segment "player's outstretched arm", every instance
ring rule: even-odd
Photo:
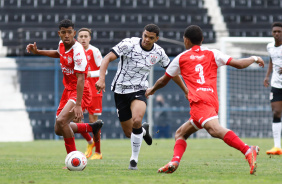
[[[105,77],[106,73],[109,63],[117,59],[117,57],[113,52],[109,52],[103,59],[100,67],[99,79],[96,83],[95,86],[98,91],[98,92],[103,91],[105,92]]]
[[[166,75],[163,75],[163,76],[159,78],[156,82],[153,87],[147,89],[145,95],[147,98],[151,95],[152,95],[159,89],[167,85],[167,83],[172,79]]]
[[[229,64],[229,65],[238,69],[242,69],[247,67],[253,63],[255,62],[255,63],[259,64],[260,67],[264,67],[264,62],[262,58],[260,57],[254,56],[252,56],[248,58],[234,59],[232,59]]]
[[[37,49],[37,46],[35,41],[33,44],[28,44],[26,48],[26,49],[28,53],[32,53],[34,54],[46,56],[54,58],[58,58],[60,57],[59,53],[55,50],[41,50]]]
[[[183,91],[185,94],[186,97],[188,94],[188,89],[181,78],[180,75],[178,75],[173,78],[172,79]]]

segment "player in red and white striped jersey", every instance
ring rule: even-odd
[[[184,43],[187,50],[178,55],[171,63],[167,69],[165,74],[150,88],[146,92],[146,96],[154,94],[156,90],[163,87],[175,76],[181,74],[189,91],[187,97],[190,103],[190,119],[185,123],[176,131],[175,138],[176,142],[174,148],[174,154],[172,160],[163,167],[158,170],[159,173],[171,173],[176,170],[185,151],[187,145],[186,140],[190,135],[203,128],[213,137],[221,139],[227,144],[242,152],[246,157],[250,166],[250,174],[254,174],[256,170],[256,156],[259,150],[259,146],[249,146],[242,141],[233,131],[223,127],[219,124],[218,115],[218,110],[219,106],[217,92],[217,69],[221,66],[228,65],[240,69],[245,68],[255,62],[264,67],[264,62],[260,57],[254,56],[247,58],[239,59],[235,59],[217,50],[205,48],[201,46],[203,39],[202,31],[200,27],[193,25],[186,28],[184,35]]]
[[[64,137],[65,145],[67,153],[69,153],[76,150],[74,138],[74,133],[93,132],[95,136],[103,125],[103,121],[97,121],[96,123],[88,124],[81,126],[74,124],[70,126],[70,120],[81,121],[83,114],[83,110],[88,107],[91,101],[91,92],[89,86],[88,81],[85,80],[88,72],[87,61],[84,49],[82,45],[74,39],[76,32],[74,29],[74,24],[70,20],[66,19],[61,21],[59,25],[59,29],[58,33],[61,39],[59,45],[58,50],[41,50],[37,49],[36,43],[32,44],[28,44],[26,48],[28,52],[32,52],[32,53],[51,57],[56,58],[60,58],[60,63],[63,74],[64,75],[63,82],[65,88],[57,110],[55,128],[55,132],[56,134]]]
[[[98,80],[99,75],[99,71],[102,60],[102,56],[100,50],[92,45],[90,44],[91,38],[91,30],[87,28],[81,28],[78,32],[77,40],[81,43],[84,48],[86,52],[86,56],[89,64],[87,77],[88,76],[87,80],[89,81],[92,92],[92,100],[90,105],[87,109],[87,110],[89,114],[89,122],[92,123],[96,122],[98,120],[98,116],[102,114],[102,100],[103,94],[102,90],[100,93],[96,90],[95,84]],[[86,152],[85,153],[86,157],[89,158],[92,154],[92,150],[95,146],[95,151],[94,155],[90,158],[90,160],[95,159],[102,159],[102,154],[100,148],[100,142],[101,130],[96,136],[93,141],[92,137],[87,133],[82,133],[82,136],[86,139],[88,143]]]

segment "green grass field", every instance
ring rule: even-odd
[[[266,150],[272,147],[273,143],[273,139],[242,139],[249,145],[256,144],[260,146],[261,150],[257,160],[258,164],[256,175],[250,175],[248,164],[240,152],[228,146],[220,139],[192,139],[188,140],[187,148],[177,171],[172,174],[161,174],[157,173],[158,168],[170,161],[173,153],[174,139],[154,139],[153,144],[149,146],[143,141],[139,158],[138,169],[137,171],[128,170],[129,160],[131,154],[130,139],[118,140],[102,140],[101,148],[103,155],[103,160],[88,160],[88,164],[85,170],[81,172],[70,171],[62,169],[66,154],[63,140],[55,141],[43,141],[8,143],[0,143],[0,184],[20,184],[37,183],[60,184],[64,183],[73,184],[108,183],[128,184],[135,183],[144,183],[149,184],[154,183],[167,184],[165,183],[189,184],[193,183],[202,184],[214,183],[219,184],[252,184],[265,183],[269,184],[282,183],[282,156],[274,156],[271,158],[265,154]],[[84,152],[86,147],[86,142],[83,140],[76,140],[77,149]]]

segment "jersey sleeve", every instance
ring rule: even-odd
[[[125,38],[127,39],[123,39],[122,41],[112,48],[112,49],[115,53],[117,56],[118,57],[123,56],[121,55],[126,55],[132,50],[133,44],[131,39],[129,38]]]
[[[166,68],[169,66],[170,62],[170,61],[169,57],[168,57],[163,49],[161,49],[160,55],[161,55],[159,64],[160,64],[161,67]]]
[[[214,49],[212,51],[214,55],[215,60],[218,67],[226,65],[230,64],[229,63],[232,59],[232,57],[221,52],[221,51]]]
[[[93,50],[93,56],[97,67],[100,67],[101,65],[102,59],[102,55],[99,49],[94,47]]]
[[[76,73],[84,73],[86,71],[87,61],[86,57],[85,52],[82,46],[78,45],[75,45],[73,49],[74,49],[73,57],[74,63],[75,64],[74,69]]]
[[[57,51],[60,55],[60,45],[62,42],[62,40],[60,40],[60,43],[59,41]]]
[[[179,61],[180,55],[175,58],[173,60],[169,65],[167,69],[166,70],[166,75],[172,78],[180,74],[180,70]]]

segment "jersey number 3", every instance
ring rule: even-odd
[[[206,83],[205,82],[205,80],[203,70],[203,66],[200,64],[198,64],[197,66],[196,64],[195,71],[200,73],[199,74],[200,79],[197,79],[197,83],[202,84]]]

